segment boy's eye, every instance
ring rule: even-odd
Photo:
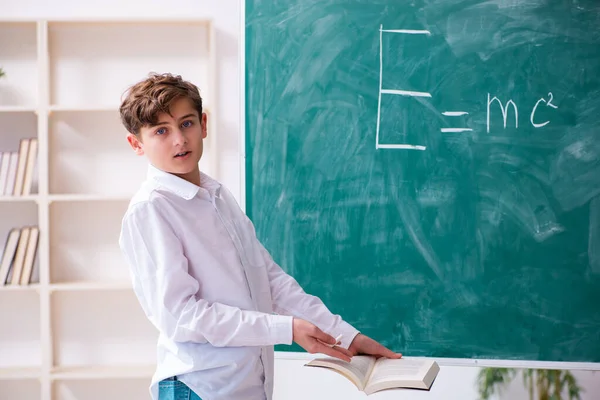
[[[193,125],[193,122],[189,120],[188,121],[184,121],[182,124],[183,127],[185,128],[189,127]]]
[[[166,133],[166,128],[159,128],[156,132],[156,134],[161,135],[165,133]]]

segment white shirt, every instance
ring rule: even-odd
[[[277,265],[255,235],[254,227],[227,189],[205,174],[201,174],[201,185],[197,186],[178,177],[149,166],[147,179],[132,199],[123,218],[119,243],[129,265],[135,293],[146,315],[159,331],[157,347],[157,368],[150,384],[151,399],[158,400],[158,381],[175,375],[204,400],[271,399],[273,390],[274,360],[273,344],[292,344],[292,316],[307,320],[333,336],[343,334],[341,346],[348,348],[358,331],[329,310],[317,297],[306,294],[293,278]]]

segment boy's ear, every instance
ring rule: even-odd
[[[127,140],[132,148],[136,154],[140,156],[144,154],[143,145],[140,139],[135,135],[131,133],[130,132],[127,136]]]
[[[201,118],[202,139],[206,139],[207,135],[207,115],[206,113],[202,113]]]

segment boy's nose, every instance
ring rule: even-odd
[[[174,141],[174,144],[179,145],[185,144],[186,142],[187,141],[185,136],[181,130],[176,130],[174,133],[173,137]]]

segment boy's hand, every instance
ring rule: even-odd
[[[377,357],[377,358],[382,357],[397,359],[402,357],[402,354],[398,353],[395,353],[369,337],[359,333],[354,339],[348,349],[352,356],[360,354],[373,355]]]
[[[351,353],[347,350],[341,347],[335,346],[331,347],[328,345],[335,345],[336,341],[335,338],[319,329],[318,327],[307,321],[293,317],[293,341],[302,347],[311,354],[317,353],[321,353],[350,362],[351,358]]]

